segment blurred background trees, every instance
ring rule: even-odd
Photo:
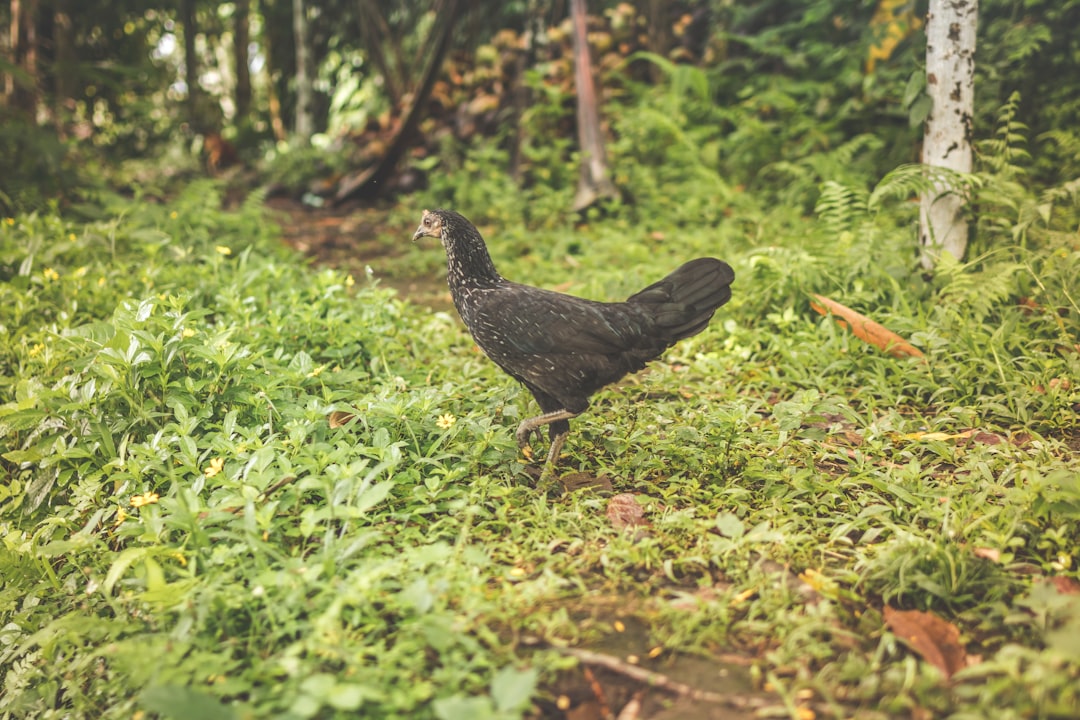
[[[570,2],[462,2],[430,92],[416,97],[448,0],[415,3],[398,0],[171,0],[159,3],[130,0],[10,0],[0,7],[0,65],[3,93],[0,111],[0,207],[10,210],[68,196],[100,158],[172,157],[178,172],[219,171],[234,163],[278,165],[269,176],[293,191],[332,198],[347,180],[376,166],[397,139],[410,106],[424,104],[391,176],[379,189],[413,189],[435,164],[452,171],[475,146],[495,154],[520,185],[574,186],[578,175]],[[925,81],[925,1],[764,0],[751,4],[708,0],[619,2],[590,0],[587,33],[615,184],[634,199],[650,194],[619,170],[621,158],[652,162],[694,147],[692,166],[737,187],[765,188],[812,210],[823,179],[878,178],[902,163],[919,161],[922,123],[930,110]],[[1072,30],[1080,20],[1080,3],[1045,0],[985,0],[980,7],[974,135],[992,135],[1002,106],[1019,90],[1012,122],[1045,148],[1028,170],[1045,183],[1074,176],[1080,164],[1080,56]],[[648,113],[658,111],[660,92],[669,127]]]

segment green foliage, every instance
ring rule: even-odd
[[[279,146],[269,151],[263,171],[264,178],[270,186],[283,189],[292,195],[302,195],[321,182],[325,183],[327,179],[339,177],[349,169],[347,156],[338,149],[334,149],[313,145],[311,146]]]
[[[53,132],[14,118],[5,117],[5,109],[0,107],[0,154],[4,159],[4,172],[0,174],[0,212],[12,214],[18,211],[30,211],[43,207],[49,199],[63,196],[71,192],[79,180],[78,173],[69,155],[69,148],[57,138]]]
[[[6,273],[0,322],[11,341],[4,346],[0,417],[6,483],[0,493],[1,567],[10,584],[0,594],[6,639],[0,657],[5,686],[0,713],[42,717],[61,711],[77,716],[103,716],[128,717],[139,707],[181,717],[237,717],[251,711],[265,716],[419,712],[436,698],[490,688],[493,714],[517,718],[536,681],[535,673],[508,669],[490,634],[469,632],[489,598],[476,594],[472,577],[444,570],[451,557],[480,569],[491,561],[438,525],[439,516],[462,511],[468,493],[453,481],[463,473],[444,446],[462,431],[470,437],[468,456],[487,463],[490,420],[481,414],[469,419],[456,390],[444,383],[442,370],[406,362],[418,337],[441,324],[404,311],[387,293],[332,272],[313,273],[274,245],[256,201],[237,215],[219,212],[216,187],[201,183],[167,207],[127,204],[113,222],[77,225],[50,215],[13,218],[1,228],[0,265]],[[335,408],[353,409],[359,419],[347,428],[332,429],[326,418]],[[439,414],[462,415],[462,421],[445,429],[435,425]],[[40,682],[40,663],[57,670]]]

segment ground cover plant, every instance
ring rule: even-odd
[[[5,482],[0,488],[0,718],[602,717],[595,699],[563,684],[580,673],[572,648],[604,648],[627,634],[618,655],[674,677],[688,657],[705,662],[692,684],[711,691],[723,671],[743,667],[746,680],[723,695],[741,713],[793,717],[1072,717],[1080,706],[1080,604],[1076,549],[1080,534],[1078,237],[1075,182],[1039,189],[1026,182],[1022,135],[1006,107],[969,182],[979,210],[972,260],[942,264],[931,280],[915,271],[912,197],[922,176],[906,167],[871,181],[848,171],[870,142],[814,155],[782,185],[748,189],[706,172],[719,140],[677,111],[683,96],[641,97],[673,112],[620,114],[613,158],[633,199],[582,219],[565,214],[573,180],[517,190],[499,171],[500,150],[475,147],[453,175],[434,173],[430,190],[385,212],[376,241],[394,249],[393,267],[439,268],[441,248],[408,242],[424,204],[450,204],[478,222],[506,276],[595,298],[625,297],[688,257],[713,253],[736,267],[735,295],[707,331],[678,345],[649,371],[601,394],[579,422],[561,469],[601,486],[560,494],[539,493],[512,431],[535,407],[472,344],[453,314],[406,302],[378,284],[379,265],[320,269],[284,247],[258,192],[227,213],[216,182],[193,182],[167,201],[101,194],[85,206],[0,219],[0,434]],[[897,360],[811,308],[815,292],[865,313],[910,341],[924,357]],[[709,698],[668,709],[678,717],[710,716]],[[660,714],[679,694],[656,688],[643,697]],[[672,139],[669,153],[643,155],[658,139]]]

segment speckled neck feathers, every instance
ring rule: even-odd
[[[447,254],[448,283],[452,292],[462,289],[492,287],[505,282],[496,269],[480,233],[471,223],[458,213],[447,210],[435,210],[442,222],[441,241]]]

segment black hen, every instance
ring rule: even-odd
[[[548,424],[551,446],[544,469],[545,475],[556,460],[569,431],[569,419],[588,409],[590,395],[628,374],[639,370],[677,341],[703,331],[718,308],[730,299],[734,273],[729,265],[714,258],[700,258],[686,263],[664,278],[633,295],[624,302],[608,303],[592,301],[509,281],[498,274],[479,231],[464,216],[449,210],[425,211],[413,240],[426,236],[440,239],[447,253],[449,286],[456,309],[479,347],[492,361],[531,390],[543,414],[522,421],[516,432],[517,441],[524,449],[531,433]]]

